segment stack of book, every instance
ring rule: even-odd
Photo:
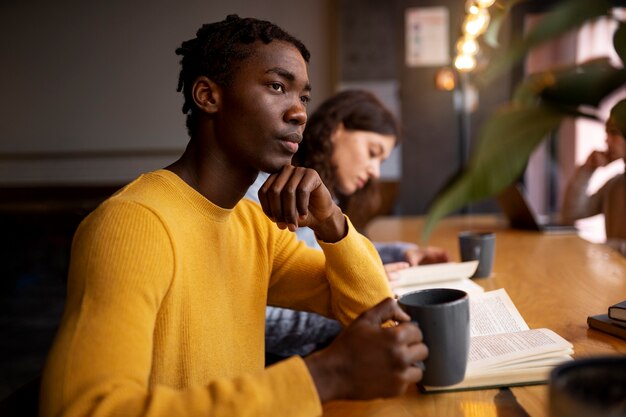
[[[604,314],[589,316],[587,320],[588,326],[591,328],[596,329],[620,338],[626,339],[626,300],[608,307],[608,314]]]

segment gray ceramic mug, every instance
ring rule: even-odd
[[[479,264],[473,276],[479,278],[489,277],[491,274],[495,253],[495,233],[489,232],[471,232],[467,231],[459,233],[459,248],[462,261],[478,260]]]
[[[626,416],[626,356],[600,356],[598,357],[590,357],[567,362],[557,367],[551,372],[549,380],[549,391],[550,417],[621,417]]]
[[[455,289],[436,288],[417,291],[408,293],[401,296],[398,302],[400,307],[418,324],[423,334],[424,342],[429,349],[429,356],[424,362],[425,369],[422,384],[430,386],[444,386],[451,385],[461,382],[464,378],[468,360],[470,327],[469,316],[469,300],[466,292]]]

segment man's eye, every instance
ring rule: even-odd
[[[308,96],[303,96],[302,95],[301,100],[304,105],[307,105],[310,101],[312,99]]]
[[[269,87],[278,92],[284,92],[284,87],[279,83],[271,83]]]

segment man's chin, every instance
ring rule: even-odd
[[[282,161],[272,161],[272,162],[265,165],[260,168],[261,171],[264,172],[271,174],[279,172],[285,165],[291,165],[291,158],[286,158]]]

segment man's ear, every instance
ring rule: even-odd
[[[194,82],[192,90],[192,96],[196,106],[201,110],[207,113],[215,113],[219,109],[221,96],[221,89],[217,84],[205,76],[200,76]]]

